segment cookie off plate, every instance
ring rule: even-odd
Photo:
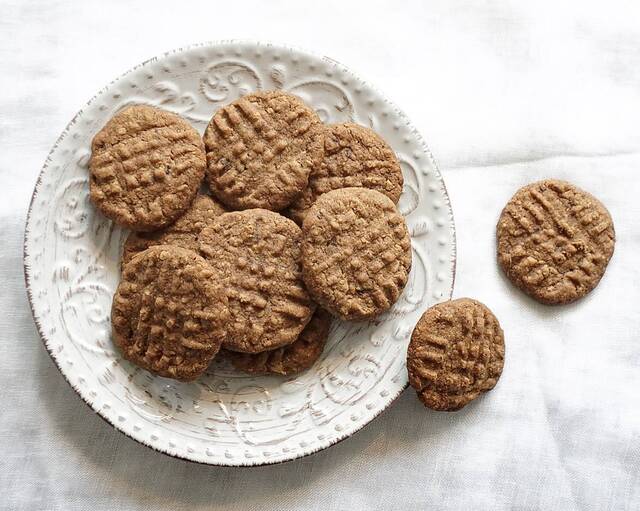
[[[81,109],[54,144],[35,186],[25,232],[24,255],[25,278],[34,319],[46,347],[65,378],[90,407],[112,425],[135,440],[169,455],[206,464],[237,466],[262,465],[290,460],[324,449],[355,433],[388,407],[407,385],[406,350],[414,325],[427,307],[451,297],[455,268],[455,233],[451,208],[442,177],[426,145],[406,116],[371,86],[333,60],[286,47],[252,42],[221,42],[188,47],[149,60],[114,80]],[[90,203],[88,165],[92,137],[116,112],[127,105],[145,103],[180,114],[202,133],[214,112],[244,94],[261,89],[283,89],[299,96],[327,123],[354,122],[374,129],[393,148],[401,164],[405,184],[398,206],[406,221],[411,237],[412,267],[407,286],[392,309],[372,323],[333,322],[326,348],[312,368],[294,377],[244,375],[223,360],[215,360],[203,377],[192,383],[182,383],[153,375],[122,359],[112,340],[110,318],[112,297],[119,280],[119,257],[128,232],[103,217]]]

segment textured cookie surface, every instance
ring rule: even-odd
[[[331,322],[331,316],[322,309],[318,308],[296,341],[284,347],[259,353],[253,354],[228,351],[227,354],[233,366],[237,369],[250,374],[269,374],[290,375],[298,373],[311,367],[321,354],[327,339]]]
[[[319,160],[321,149],[320,131],[321,125],[318,116],[297,97],[280,91],[265,91],[247,95],[216,112],[208,126],[204,135],[207,157],[207,177],[212,193],[225,204],[234,209],[263,208],[276,211],[286,208],[307,186],[310,170]]]
[[[343,188],[323,194],[306,214],[303,224],[303,242],[302,246],[303,276],[308,289],[315,301],[341,319],[356,320],[372,319],[391,307],[398,298],[407,281],[411,263],[410,239],[404,219],[390,199],[381,193],[366,188]]]
[[[441,411],[452,411],[460,409],[484,392],[491,390],[496,384],[501,374],[504,363],[504,336],[497,319],[489,309],[477,300],[463,298],[438,304],[427,310],[419,320],[413,332],[407,354],[407,366],[410,384],[417,392],[418,396],[426,407]]]
[[[545,180],[528,185],[518,190],[503,210],[497,225],[497,255],[500,266],[515,285],[540,302],[550,304],[564,304],[578,299],[590,292],[599,282],[614,251],[615,237],[613,222],[606,208],[593,196],[566,182],[557,180]]]
[[[126,240],[123,251],[121,265],[122,267],[138,253],[154,245],[174,245],[196,251],[198,247],[197,239],[202,229],[223,213],[226,212],[225,208],[216,201],[205,195],[197,195],[188,210],[172,224],[165,228],[157,231],[143,233],[139,232],[131,232]]]
[[[373,131],[365,127],[351,123],[325,126],[322,133],[322,150],[320,164],[313,168],[309,178],[309,185],[289,208],[288,215],[301,225],[307,210],[321,194],[336,189],[348,187],[361,187],[373,189],[386,195],[396,204],[402,192],[403,178],[399,163],[394,153],[384,140]]]
[[[276,213],[259,208],[222,214],[211,226],[204,228],[199,238],[199,250],[208,262],[223,276],[231,315],[224,347],[231,350],[254,353],[277,348],[294,342],[311,317],[315,307],[304,287],[301,274],[300,251],[301,230],[294,222]]]
[[[205,172],[206,160],[203,143],[197,131],[177,115],[149,106],[140,105],[128,107],[116,114],[93,139],[90,163],[90,198],[103,214],[118,224],[134,230],[145,231],[161,228],[171,223],[187,209],[196,194]]]
[[[185,381],[193,380],[205,370],[220,348],[229,316],[226,295],[211,267],[195,252],[175,246],[159,245],[150,248],[134,257],[124,269],[120,283],[114,296],[111,315],[114,341],[126,358],[141,367],[159,375]]]

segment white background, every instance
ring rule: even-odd
[[[636,2],[550,2],[447,0],[426,2],[334,1],[153,2],[54,2],[0,1],[0,509],[126,510],[373,509],[639,509],[640,505],[640,5]],[[78,109],[107,82],[147,58],[190,43],[231,38],[248,38],[298,46],[340,61],[379,89],[406,112],[427,141],[441,168],[450,192],[459,240],[455,297],[472,296],[490,305],[505,329],[507,352],[504,374],[495,390],[457,414],[425,411],[410,390],[364,430],[332,448],[300,460],[272,467],[236,469],[201,466],[160,455],[118,433],[85,406],[63,379],[40,343],[27,303],[22,270],[22,232],[32,188],[50,147]],[[542,307],[512,288],[495,264],[495,224],[502,206],[520,185],[547,176],[567,179],[596,194],[611,210],[617,233],[616,251],[603,281],[588,298],[567,307]]]

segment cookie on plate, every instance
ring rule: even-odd
[[[90,165],[90,196],[92,201],[103,214],[118,224],[136,231],[148,231],[161,228],[173,222],[188,208],[196,194],[205,172],[206,160],[203,143],[197,131],[184,120],[175,114],[148,105],[135,105],[118,112],[93,138]]]
[[[504,208],[497,225],[497,258],[502,269],[515,285],[535,299],[546,304],[564,304],[575,301],[590,292],[600,281],[614,251],[615,233],[611,216],[602,203],[590,194],[565,181],[555,180],[546,180],[530,184],[518,190]]]
[[[154,245],[174,245],[196,251],[198,247],[197,239],[200,231],[226,210],[223,206],[209,196],[200,194],[194,200],[189,209],[172,224],[161,230],[150,232],[131,232],[124,245],[121,263],[121,268],[138,253]]]
[[[229,316],[226,294],[212,268],[195,252],[179,247],[167,245],[153,246],[137,255],[125,266],[120,283],[114,296],[111,316],[114,341],[126,359],[143,368],[158,375],[184,381],[191,381],[203,373],[220,348]]]
[[[334,315],[347,320],[362,320],[374,318],[390,308],[397,300],[407,281],[411,263],[411,246],[408,231],[403,217],[397,210],[391,199],[376,191],[363,188],[344,188],[334,190],[320,196],[305,216],[302,229],[303,233],[302,253],[303,277],[308,290],[315,301]]]
[[[204,135],[207,157],[207,178],[212,193],[222,202],[233,209],[261,208],[278,211],[289,205],[307,186],[310,171],[319,160],[321,149],[321,122],[317,114],[297,97],[281,91],[263,91],[247,95],[217,111],[211,120]]]
[[[319,165],[313,168],[309,178],[309,185],[288,209],[288,215],[300,225],[306,212],[320,195],[335,189],[347,187],[360,187],[373,189],[386,195],[396,204],[399,200],[403,186],[403,178],[401,168],[394,152],[380,136],[370,129],[353,123],[326,125],[323,134],[322,156]]]
[[[224,285],[229,301],[230,319],[224,347],[231,350],[252,353],[278,348],[294,342],[310,319],[315,307],[304,286],[301,273],[300,252],[301,230],[294,222],[276,213],[262,209],[252,209],[223,214],[201,232],[199,239],[199,251],[224,279]]]
[[[504,363],[505,346],[503,332],[497,319],[487,307],[478,301],[467,298],[462,298],[438,304],[428,309],[419,320],[412,334],[407,354],[407,366],[410,383],[425,406],[437,411],[454,411],[463,407],[483,393],[492,389],[501,375]]]
[[[286,346],[277,349],[254,354],[227,351],[227,355],[234,367],[239,370],[251,374],[275,374],[287,376],[299,373],[311,367],[321,354],[327,339],[331,322],[331,316],[322,309],[318,308],[296,341]]]

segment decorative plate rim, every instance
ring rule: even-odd
[[[322,60],[333,66],[339,66],[348,73],[361,84],[376,92],[385,103],[408,125],[436,171],[445,196],[452,237],[450,258],[451,264],[451,285],[443,301],[452,298],[455,283],[457,256],[457,242],[454,216],[450,198],[442,173],[430,149],[421,135],[410,122],[408,116],[374,86],[351,71],[351,69],[335,59],[321,55],[298,46],[247,39],[224,39],[191,44],[170,50],[145,60],[123,72],[103,87],[87,101],[81,107],[67,124],[49,151],[35,182],[26,217],[22,254],[25,285],[30,311],[41,341],[49,356],[64,379],[86,406],[114,429],[132,440],[169,457],[200,465],[226,467],[257,467],[282,464],[306,457],[338,444],[357,433],[370,424],[392,405],[409,386],[408,381],[378,409],[369,420],[335,437],[326,445],[321,445],[304,452],[298,452],[286,459],[276,460],[262,460],[251,463],[223,463],[214,461],[208,462],[170,452],[144,440],[136,438],[113,422],[86,399],[65,373],[49,345],[50,341],[45,334],[37,317],[32,295],[30,269],[27,260],[29,256],[27,248],[34,204],[39,191],[39,186],[56,149],[67,136],[80,115],[114,84],[126,76],[149,63],[180,53],[204,47],[208,48],[224,45],[242,44],[296,51]]]

